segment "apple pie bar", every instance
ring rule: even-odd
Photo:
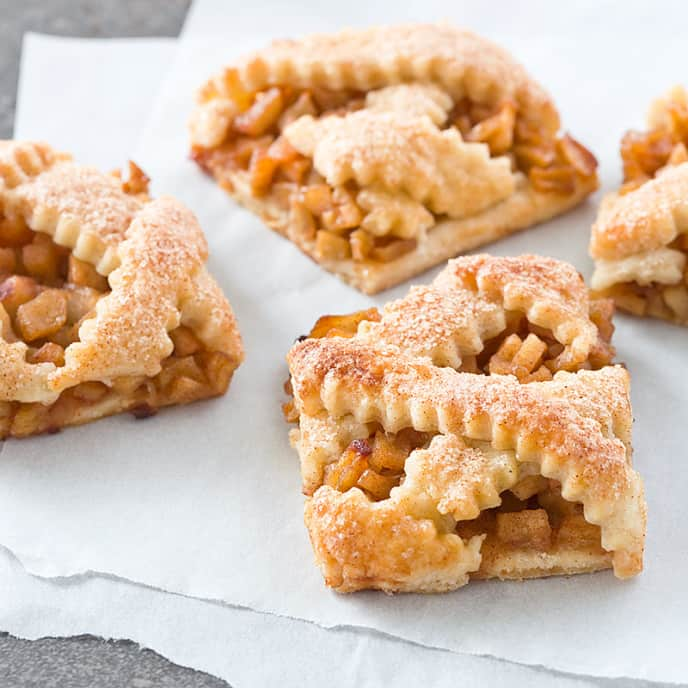
[[[148,178],[131,162],[127,179],[74,163],[70,156],[41,143],[2,141],[0,147],[0,357],[3,363],[0,384],[0,438],[19,437],[52,431],[123,411],[146,417],[165,405],[184,403],[223,394],[243,356],[241,341],[231,307],[206,269],[207,243],[193,214],[173,198],[148,199]]]
[[[288,355],[292,401],[285,407],[290,420],[299,423],[291,437],[300,457],[306,505],[305,520],[317,561],[329,586],[343,593],[369,588],[392,592],[438,592],[457,588],[472,578],[516,579],[612,569],[620,579],[636,575],[642,569],[646,516],[642,479],[631,467],[631,414],[628,373],[623,367],[610,365],[612,357],[609,302],[590,301],[581,278],[570,265],[539,257],[499,258],[476,256],[453,260],[431,286],[412,288],[408,296],[377,310],[319,320],[311,334],[297,342]]]
[[[596,264],[591,286],[602,295],[611,297],[621,309],[637,315],[665,319],[684,326],[688,325],[688,123],[688,93],[683,87],[674,87],[666,97],[658,99],[652,106],[648,118],[648,130],[644,132],[629,131],[621,142],[621,155],[623,160],[624,182],[619,191],[605,198],[592,231],[590,250]]]
[[[201,89],[190,124],[193,159],[236,199],[325,268],[366,293],[378,292],[460,253],[556,215],[576,205],[597,187],[596,162],[592,154],[568,134],[561,134],[558,112],[547,93],[501,48],[470,32],[442,24],[380,27],[278,42],[224,70]]]

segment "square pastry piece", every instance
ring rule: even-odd
[[[368,294],[385,289],[465,251],[554,216],[577,204],[597,187],[595,157],[570,136],[559,134],[559,116],[549,96],[508,53],[480,36],[446,25],[414,25],[373,28],[278,42],[226,69],[201,89],[191,123],[192,157],[229,193],[322,266]]]
[[[18,437],[52,431],[130,409],[138,416],[150,415],[159,407],[223,394],[243,356],[241,341],[231,308],[205,267],[207,244],[193,213],[171,197],[150,201],[147,195],[148,178],[131,162],[128,180],[74,163],[69,156],[40,143],[5,141],[0,143],[0,357],[3,366],[0,381],[0,437]]]
[[[307,526],[317,561],[328,585],[343,593],[372,587],[389,592],[434,592],[455,589],[473,578],[516,579],[611,569],[622,579],[642,571],[646,513],[642,480],[631,466],[631,414],[628,373],[621,367],[608,365],[612,357],[608,303],[590,301],[581,277],[567,264],[539,257],[499,258],[476,256],[457,259],[429,286],[411,288],[409,295],[378,310],[320,320],[311,335],[295,344],[288,356],[293,401],[286,405],[287,415],[300,426],[291,435],[301,460]]]
[[[684,88],[676,87],[666,96],[653,103],[648,118],[648,132],[627,132],[621,143],[624,174],[624,183],[618,193],[605,197],[592,231],[590,252],[596,263],[591,287],[603,295],[612,297],[620,308],[637,315],[658,317],[688,327],[688,120],[688,94]]]

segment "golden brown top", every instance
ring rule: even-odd
[[[15,189],[16,197],[12,200],[19,203],[27,210],[34,213],[46,213],[56,217],[70,217],[77,221],[84,230],[96,235],[106,244],[116,244],[122,241],[126,230],[143,204],[139,199],[123,192],[121,188],[121,182],[112,175],[104,175],[97,169],[70,162],[62,162]]]
[[[611,195],[605,199],[592,230],[590,252],[593,258],[611,260],[624,258],[636,254],[660,249],[668,245],[680,234],[688,231],[688,162],[665,168],[653,179],[644,183],[636,189],[622,195]]]
[[[54,151],[48,144],[7,140],[1,140],[0,145],[0,182],[3,188],[12,188],[27,181],[32,177],[48,169],[57,161],[72,160],[70,155]]]
[[[345,30],[339,33],[311,35],[301,39],[275,41],[267,48],[245,58],[239,65],[240,78],[247,89],[256,90],[272,85],[292,85],[298,87],[321,87],[367,91],[401,83],[414,82],[438,85],[456,101],[468,97],[475,102],[491,105],[510,99],[518,103],[527,118],[540,122],[544,129],[554,132],[558,129],[558,114],[548,95],[505,50],[478,35],[447,24],[409,24]]]
[[[441,130],[426,117],[413,117],[403,112],[365,109],[342,117],[315,118],[303,116],[287,127],[284,134],[288,141],[299,153],[312,158],[315,169],[334,187],[354,180],[360,187],[373,186],[389,191],[402,191],[414,200],[427,206],[432,212],[457,217],[474,214],[509,196],[515,189],[515,180],[506,157],[490,158],[488,146],[482,144],[465,142],[456,128]]]
[[[356,508],[358,521],[371,527],[382,511],[405,521],[406,515],[434,523],[433,560],[439,579],[409,583],[395,566],[404,561],[402,549],[373,556],[376,584],[391,589],[438,589],[473,565],[481,543],[468,539],[462,549],[454,539],[456,522],[475,519],[482,510],[499,506],[502,494],[526,475],[538,475],[559,482],[564,500],[583,503],[586,521],[601,527],[602,546],[613,555],[614,569],[621,578],[641,571],[645,528],[645,507],[642,482],[631,466],[631,413],[628,375],[623,368],[608,366],[596,371],[564,372],[589,366],[601,335],[591,317],[589,294],[580,274],[569,264],[540,256],[498,257],[478,255],[454,259],[431,285],[412,288],[406,297],[388,304],[377,317],[361,318],[350,328],[330,331],[324,321],[320,333],[295,345],[288,356],[295,407],[300,426],[296,443],[301,457],[306,491],[315,493],[306,515],[321,559],[341,550],[321,522]],[[355,439],[368,436],[371,422],[389,434],[412,432],[429,434],[429,444],[411,451],[405,462],[403,482],[392,489],[383,507],[350,495],[323,488],[324,455],[339,456]],[[523,383],[513,375],[482,375],[458,371],[465,360],[496,344],[510,321],[525,315],[533,331],[551,333],[562,349],[553,379]],[[347,581],[331,581],[335,587],[364,585],[355,574]],[[339,566],[324,566],[334,576]]]
[[[430,286],[413,288],[407,296],[385,306],[380,323],[366,321],[359,328],[358,336],[366,340],[394,344],[415,355],[430,356],[437,365],[449,365],[458,369],[464,356],[477,354],[482,348],[485,341],[504,330],[506,313],[516,311],[524,313],[532,324],[551,331],[553,335],[565,348],[558,360],[562,368],[572,368],[586,360],[598,340],[598,329],[590,319],[588,290],[581,276],[570,264],[550,258],[530,255],[515,257],[496,257],[483,254],[452,259]]]
[[[78,166],[65,154],[56,153],[44,144],[8,141],[0,143],[0,211],[5,218],[22,217],[31,230],[50,235],[56,244],[70,248],[75,257],[90,264],[109,280],[110,292],[98,300],[95,316],[82,322],[78,341],[65,348],[65,366],[57,367],[52,363],[29,363],[26,359],[27,345],[20,341],[12,343],[0,338],[0,399],[51,403],[63,389],[87,380],[111,381],[114,377],[128,375],[155,375],[161,370],[161,361],[171,353],[174,345],[167,333],[182,323],[192,327],[208,349],[225,353],[239,362],[243,357],[241,341],[230,306],[206,270],[207,244],[194,215],[174,198],[163,198],[153,201],[126,193],[114,177],[89,167]]]
[[[645,512],[642,483],[631,467],[626,441],[631,422],[627,372],[619,367],[608,367],[599,371],[559,372],[551,382],[520,384],[512,376],[480,376],[434,366],[427,358],[417,358],[394,346],[334,337],[321,339],[309,339],[295,345],[288,356],[296,404],[301,412],[311,417],[323,412],[334,418],[351,417],[358,423],[379,423],[386,432],[397,432],[405,428],[487,443],[495,451],[514,451],[519,462],[539,463],[541,474],[560,482],[564,499],[583,502],[586,520],[601,527],[603,548],[614,553],[614,567],[618,576],[632,575],[641,569],[645,524]],[[486,464],[462,453],[461,462],[472,471],[505,471],[503,462]],[[396,502],[403,496],[403,486],[391,497]],[[477,483],[468,479],[468,487]]]

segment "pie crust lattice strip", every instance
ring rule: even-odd
[[[648,132],[629,131],[623,138],[621,148],[624,170],[624,183],[618,193],[607,195],[592,230],[590,252],[596,263],[591,286],[602,295],[612,297],[620,308],[636,315],[657,317],[688,327],[688,151],[688,93],[683,87],[676,87],[652,104],[648,118]]]
[[[576,205],[597,187],[596,162],[592,154],[570,136],[559,134],[559,116],[548,95],[505,50],[478,36],[446,24],[381,27],[308,37],[295,41],[280,41],[224,70],[201,89],[190,124],[193,159],[235,198],[325,268],[366,293],[374,293],[398,283],[450,257],[556,215]]]
[[[160,407],[223,394],[244,354],[232,309],[205,267],[207,244],[194,215],[174,198],[164,197],[151,201],[147,195],[148,178],[131,162],[129,179],[74,163],[70,156],[41,143],[0,141],[0,306],[2,375],[0,379],[0,437],[19,437],[58,429],[128,410],[140,416],[149,415]]]
[[[613,364],[608,302],[589,301],[582,279],[570,265],[540,257],[494,258],[484,255],[455,259],[430,286],[412,288],[408,296],[377,311],[321,318],[309,336],[296,343],[288,355],[292,401],[284,407],[289,419],[299,423],[291,439],[300,456],[306,505],[305,520],[317,561],[328,585],[343,593],[372,587],[390,592],[434,592],[455,589],[473,578],[517,579],[613,568],[618,577],[634,576],[642,569],[646,514],[642,480],[631,466],[631,414],[628,373]]]

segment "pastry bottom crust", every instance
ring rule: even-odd
[[[212,352],[203,365],[195,366],[193,371],[180,369],[174,373],[174,364],[185,360],[172,357],[163,363],[163,372],[152,378],[129,378],[115,379],[111,388],[99,382],[86,382],[64,391],[53,404],[6,402],[0,402],[0,439],[58,432],[65,427],[83,424],[108,416],[130,411],[138,418],[149,417],[165,406],[183,404],[224,394],[240,361],[220,352]]]
[[[237,172],[231,175],[231,184],[223,183],[225,190],[245,207],[259,216],[268,226],[289,239],[318,264],[366,294],[373,294],[396,285],[448,259],[533,225],[550,219],[576,206],[597,188],[597,179],[580,180],[574,193],[566,195],[538,192],[524,180],[518,190],[508,198],[478,215],[462,219],[443,219],[430,229],[421,247],[387,263],[370,261],[356,262],[351,259],[341,260],[322,260],[316,256],[314,241],[290,233],[288,213],[273,199],[268,196],[258,198],[252,195],[247,172]]]
[[[408,514],[404,507],[389,500],[372,502],[357,488],[341,493],[325,485],[306,501],[305,520],[318,565],[322,571],[327,585],[342,593],[374,588],[388,593],[409,592],[432,593],[454,590],[464,585],[471,579],[491,579],[512,580],[587,573],[612,568],[613,554],[602,549],[600,528],[586,522],[580,506],[557,499],[567,507],[563,515],[555,506],[543,520],[543,509],[508,512],[501,506],[475,520],[458,522],[456,530],[447,530],[446,525],[431,518],[417,519]],[[494,516],[517,520],[516,525],[501,531],[488,521]]]
[[[559,547],[548,552],[542,552],[525,549],[514,550],[504,549],[488,549],[483,545],[481,565],[478,571],[470,574],[471,579],[484,579],[497,578],[503,580],[519,580],[560,575],[570,575],[593,572],[612,568],[612,554],[596,547],[582,549]]]

